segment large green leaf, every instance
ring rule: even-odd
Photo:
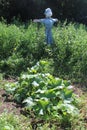
[[[32,108],[35,104],[34,100],[30,97],[29,97],[23,101],[24,104],[25,102],[27,106],[31,108],[31,106]]]
[[[38,104],[41,108],[46,110],[46,108],[49,104],[49,102],[48,98],[43,98],[45,97],[42,98],[38,100],[37,101]]]

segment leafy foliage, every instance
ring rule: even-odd
[[[57,45],[57,47],[58,47],[54,53],[55,55],[54,59],[55,61],[55,73],[59,73],[60,76],[62,72],[63,76],[65,73],[69,75],[66,76],[70,76],[71,79],[73,76],[73,80],[75,79],[80,82],[84,82],[86,77],[86,70],[85,64],[86,66],[86,60],[84,60],[84,54],[86,54],[86,50],[85,50],[87,47],[86,43],[87,39],[86,30],[86,26],[82,25],[74,24],[69,23],[71,24],[68,24],[68,26],[63,26],[63,28],[59,28],[61,27],[59,26],[55,36],[55,41]],[[85,71],[82,70],[84,70],[85,68]]]
[[[38,119],[49,120],[59,120],[61,124],[62,123],[66,123],[65,124],[71,121],[72,118],[78,115],[78,110],[75,104],[77,104],[77,101],[74,94],[73,93],[72,86],[70,85],[70,81],[63,80],[59,78],[55,77],[48,73],[39,73],[40,68],[42,67],[43,69],[43,65],[45,67],[46,62],[43,61],[42,60],[40,65],[39,63],[35,66],[28,70],[28,73],[24,74],[21,75],[17,83],[10,85],[8,83],[8,87],[6,87],[7,91],[13,94],[13,98],[18,102],[24,104],[25,108],[25,110],[29,111],[30,115],[33,113],[35,117],[38,117]]]

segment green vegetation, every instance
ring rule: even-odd
[[[3,113],[0,115],[0,128],[1,130],[30,130],[30,127],[29,127],[29,122],[28,123],[26,118],[27,118],[21,115],[20,117],[18,115],[14,115],[13,113],[8,114],[8,113]],[[24,122],[26,122],[24,123]],[[25,124],[26,123],[26,125]],[[23,124],[24,124],[24,125]]]
[[[48,60],[51,65],[51,67],[50,67],[52,71],[50,71],[51,74],[56,76],[61,77],[64,79],[69,79],[76,82],[81,82],[86,83],[87,73],[87,59],[86,61],[87,53],[86,54],[87,47],[87,43],[86,45],[87,39],[87,35],[86,28],[84,25],[80,24],[71,24],[66,25],[66,21],[63,25],[59,23],[57,27],[53,29],[53,33],[55,41],[55,44],[51,46],[46,46],[44,40],[44,28],[41,26],[38,31],[37,25],[32,23],[24,25],[20,25],[18,22],[17,25],[11,24],[12,25],[7,25],[4,23],[0,23],[0,69],[1,73],[5,73],[6,77],[8,75],[15,76],[19,76],[21,72],[26,71],[27,71],[27,68],[32,66],[36,64],[40,59]]]
[[[5,89],[6,93],[5,98],[11,97],[12,100],[21,105],[26,116],[26,118],[19,117],[19,116],[12,113],[7,116],[7,113],[0,114],[0,128],[3,130],[42,130],[46,129],[51,130],[63,130],[61,129],[68,130],[78,130],[82,129],[85,130],[86,126],[86,122],[84,120],[84,116],[87,108],[85,104],[86,102],[86,96],[81,97],[81,98],[74,94],[74,88],[72,88],[71,82],[74,83],[87,84],[87,65],[86,67],[87,61],[86,59],[87,55],[86,53],[87,49],[86,41],[87,43],[87,37],[86,26],[79,24],[69,23],[71,24],[64,23],[60,23],[55,27],[53,29],[53,36],[55,40],[53,46],[46,45],[44,38],[44,29],[42,25],[39,25],[39,30],[37,24],[33,23],[22,24],[17,21],[15,21],[16,24],[13,23],[9,25],[4,22],[0,22],[0,90]],[[5,80],[12,79],[10,82]],[[82,102],[83,98],[85,100]],[[84,105],[84,110],[83,108]],[[23,126],[24,123],[24,128]]]
[[[67,122],[70,126],[70,123],[71,119],[76,117],[77,115],[78,117],[78,109],[74,106],[78,103],[74,94],[70,85],[70,82],[68,81],[53,77],[51,74],[47,73],[41,73],[43,72],[37,73],[46,66],[44,61],[40,61],[40,65],[39,63],[30,69],[28,73],[24,74],[21,75],[18,82],[14,84],[7,84],[6,89],[7,89],[7,93],[11,93],[12,94],[14,99],[19,103],[26,104],[25,107],[28,112],[29,110],[30,116],[32,112],[34,116],[34,118],[37,118],[38,116],[38,120],[50,121],[50,122],[58,120],[59,124],[63,124],[63,127]]]

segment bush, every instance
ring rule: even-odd
[[[0,33],[1,31],[0,36],[0,60],[5,59],[6,59],[14,53],[14,51],[20,42],[20,37],[22,37],[22,34],[18,27],[14,25],[7,25],[3,23],[0,22]]]
[[[43,47],[42,40],[41,40],[43,36],[39,35],[37,31],[36,30],[36,26],[35,26],[32,24],[29,25],[27,29],[25,29],[26,25],[25,26],[21,26],[21,24],[18,28],[17,26],[13,24],[11,25],[7,25],[3,23],[0,23],[0,28],[1,32],[0,39],[0,64],[1,72],[5,72],[8,75],[17,75],[21,72],[25,70],[26,70],[27,67],[32,66],[32,64],[35,64],[43,55],[44,48]]]
[[[79,82],[86,80],[86,75],[87,73],[86,68],[86,64],[87,64],[85,59],[86,57],[86,52],[87,46],[86,44],[87,40],[87,36],[86,27],[83,25],[73,24],[69,24],[66,26],[62,26],[64,27],[60,28],[60,25],[55,32],[56,33],[55,36],[56,47],[57,47],[56,51],[54,53],[54,57],[53,57],[55,65],[54,64],[55,70],[55,74],[61,76],[61,73],[63,77],[70,78],[74,80],[75,78],[75,81],[81,81]]]

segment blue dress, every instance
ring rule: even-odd
[[[45,28],[45,30],[46,40],[47,44],[52,44],[53,42],[52,31],[52,27],[55,21],[56,23],[57,19],[49,18],[43,18],[45,19],[40,19],[40,22],[44,24]]]

